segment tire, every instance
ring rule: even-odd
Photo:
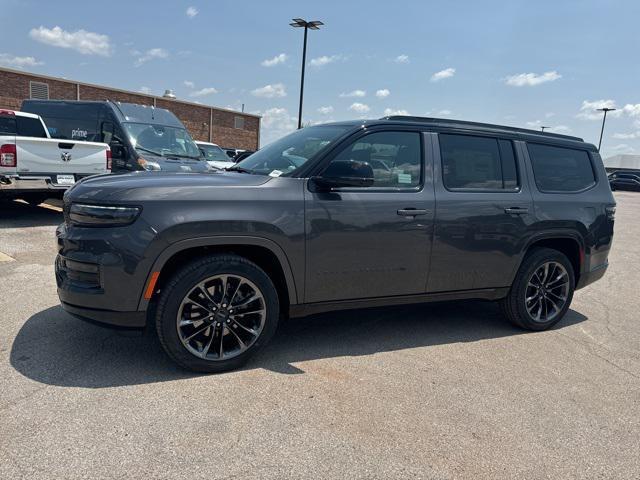
[[[562,319],[570,307],[575,287],[575,276],[573,267],[566,255],[554,249],[537,247],[528,252],[517,273],[508,295],[499,302],[503,313],[510,322],[517,326],[528,330],[541,331],[552,327]],[[546,285],[541,281],[545,271],[544,265],[549,265],[548,281]],[[530,280],[534,284],[543,285],[543,289],[530,285]],[[556,270],[551,270],[554,265]]]
[[[212,373],[229,371],[240,367],[273,337],[278,326],[279,306],[277,290],[268,275],[257,265],[240,256],[227,254],[209,256],[193,261],[179,270],[168,280],[159,297],[155,318],[156,329],[161,345],[169,356],[182,367],[193,371]]]

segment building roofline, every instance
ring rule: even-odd
[[[48,80],[63,82],[71,84],[103,89],[110,90],[121,93],[138,95],[144,97],[157,100],[170,101],[193,106],[202,107],[228,112],[240,115],[258,118],[262,118],[262,116],[250,113],[242,112],[236,110],[220,107],[177,99],[168,98],[160,96],[113,87],[66,79],[67,78],[58,77],[30,72],[23,70],[0,67],[0,71],[5,71],[10,73],[28,75]]]

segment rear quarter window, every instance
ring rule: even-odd
[[[16,123],[14,117],[10,117],[0,116],[0,135],[16,135]]]
[[[541,192],[577,192],[588,188],[594,185],[596,180],[591,160],[588,152],[584,150],[529,143],[527,146],[533,169],[536,185]]]
[[[36,118],[18,116],[16,117],[17,133],[18,136],[45,138],[47,137],[46,133],[41,121]]]

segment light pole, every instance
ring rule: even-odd
[[[547,126],[541,126],[540,129],[541,127],[541,132],[544,132],[545,129],[550,128]]]
[[[617,110],[614,108],[610,108],[604,107],[596,110],[599,111],[603,111],[604,113],[601,131],[598,148],[598,152],[600,151],[603,135],[605,125],[607,114],[609,111],[613,111]]]
[[[307,22],[306,20],[299,18],[294,18],[292,23],[290,23],[291,26],[297,28],[304,28],[304,40],[303,47],[302,66],[301,79],[300,94],[298,118],[298,129],[302,128],[302,112],[303,98],[304,82],[306,58],[307,36],[308,29],[315,30],[319,30],[319,26],[324,25],[322,21],[315,21]]]

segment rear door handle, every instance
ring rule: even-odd
[[[504,208],[505,213],[510,214],[517,214],[515,215],[525,214],[529,212],[529,208],[527,207],[508,207]]]
[[[408,208],[404,208],[406,209],[401,209],[397,210],[397,214],[401,216],[405,216],[414,217],[420,215],[426,215],[430,214],[430,210],[422,209]]]

